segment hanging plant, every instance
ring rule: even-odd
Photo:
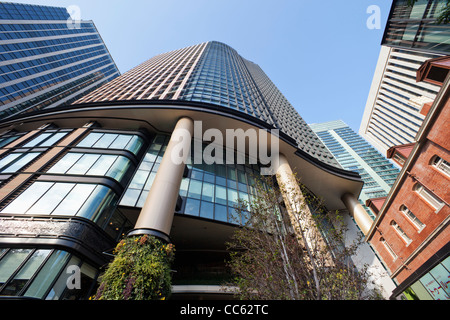
[[[173,261],[175,249],[173,245],[164,243],[156,238],[148,235],[126,238],[119,243],[114,251],[115,257],[108,267],[101,279],[101,283],[93,300],[163,300],[169,297],[171,293],[171,265]]]

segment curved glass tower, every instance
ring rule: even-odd
[[[289,183],[288,174],[296,173],[310,192],[322,198],[329,212],[348,209],[365,231],[369,220],[357,200],[363,184],[358,174],[342,169],[327,149],[258,65],[243,58],[231,47],[214,41],[188,47],[156,56],[99,88],[70,105],[27,114],[0,124],[0,249],[0,264],[9,263],[10,274],[0,274],[0,295],[14,295],[44,299],[85,298],[94,291],[101,267],[111,259],[111,250],[121,236],[150,234],[175,244],[177,248],[173,294],[195,293],[204,296],[221,292],[217,285],[228,275],[224,262],[227,256],[225,243],[241,221],[234,220],[233,209],[239,199],[251,201],[254,193],[254,181],[270,164],[279,183]],[[80,266],[86,290],[70,290],[62,285],[67,277],[65,271],[72,263]],[[23,266],[45,254],[26,280],[19,277]],[[58,271],[46,277],[41,271],[58,260]],[[263,153],[254,153],[250,150],[256,146],[266,150],[273,161],[267,164]],[[215,149],[215,161],[209,161],[203,156]],[[181,154],[184,161],[175,161],[173,156]],[[287,193],[285,201],[294,201]],[[22,281],[18,287],[16,278]]]

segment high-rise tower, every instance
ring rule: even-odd
[[[0,249],[0,263],[21,262],[8,268],[11,272],[0,277],[0,294],[49,299],[85,298],[95,286],[100,269],[111,258],[108,254],[121,236],[150,234],[175,244],[177,248],[173,293],[220,294],[219,284],[226,272],[224,263],[227,253],[225,244],[239,223],[232,219],[234,206],[241,199],[251,201],[254,190],[254,177],[264,172],[273,174],[280,184],[290,184],[289,175],[295,172],[310,192],[320,197],[330,213],[346,208],[365,232],[369,229],[372,221],[357,200],[363,184],[358,174],[342,169],[326,148],[271,81],[257,65],[244,59],[231,47],[219,42],[208,42],[159,55],[104,85],[69,106],[38,111],[0,124],[0,153]],[[79,265],[87,288],[86,292],[66,290],[62,285],[70,260]],[[22,267],[34,256],[43,257],[25,280],[17,287],[15,280]],[[197,160],[212,144],[215,148],[215,161]],[[271,161],[266,162],[262,154],[251,152],[255,147],[269,152]],[[53,273],[41,273],[53,265]],[[285,194],[287,202],[295,199]],[[208,278],[209,286],[202,286]],[[274,171],[265,170],[270,165]]]
[[[437,23],[441,10],[446,4],[446,0],[433,0],[415,1],[410,7],[406,0],[394,0],[385,31],[378,61],[366,105],[359,132],[361,136],[372,144],[379,151],[385,155],[388,149],[394,146],[412,143],[424,120],[430,105],[435,99],[440,87],[436,84],[417,81],[416,73],[423,63],[428,60],[450,54],[450,25]]]
[[[72,19],[65,8],[9,3],[0,3],[0,119],[5,119],[23,112],[27,112],[69,104],[89,92],[116,77],[120,74],[101,37],[92,21],[76,21]]]

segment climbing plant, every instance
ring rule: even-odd
[[[101,278],[101,282],[96,294],[93,298],[95,300],[163,300],[169,297],[171,293],[171,263],[173,262],[175,249],[173,245],[164,243],[156,238],[148,235],[135,237],[131,237],[121,240],[114,251],[115,258],[108,266]]]

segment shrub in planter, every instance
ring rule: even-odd
[[[156,238],[148,235],[126,238],[119,243],[114,251],[115,257],[101,278],[101,282],[96,294],[93,298],[95,300],[163,300],[170,296],[171,290],[171,263],[173,262],[175,249],[173,245],[164,243]]]

